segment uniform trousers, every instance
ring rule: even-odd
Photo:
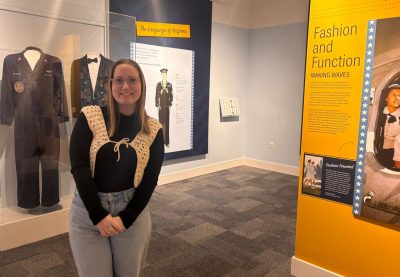
[[[164,142],[165,145],[170,145],[169,134],[170,109],[168,106],[162,106],[161,108],[160,106],[158,117],[159,115],[159,121],[162,125],[162,127]]]
[[[101,236],[99,230],[92,223],[82,201],[77,192],[75,193],[70,210],[70,227],[69,234],[70,242],[75,262],[78,270],[79,276],[88,277],[92,276],[101,277],[118,277],[139,276],[144,264],[151,235],[151,220],[148,206],[146,207],[131,226],[123,232],[110,238]],[[111,215],[115,216],[126,207],[128,203],[132,198],[134,193],[134,188],[125,191],[109,193],[98,193],[103,207],[108,210]]]
[[[59,127],[56,115],[51,113],[43,114],[32,114],[26,115],[17,113],[15,117],[14,129],[15,147],[15,155],[18,187],[17,185],[18,206],[27,209],[33,208],[40,205],[48,207],[59,203],[59,162],[60,142]],[[41,167],[42,181],[42,191],[40,194],[39,172]]]

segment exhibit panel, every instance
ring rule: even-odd
[[[370,31],[366,43],[372,57],[364,67],[365,75],[370,74],[369,83],[364,83],[365,97],[369,96],[369,105],[361,107],[360,124],[364,123],[365,129],[360,130],[360,135],[357,160],[357,171],[364,172],[364,178],[359,180],[359,193],[355,194],[353,212],[357,215],[400,226],[398,218],[400,214],[399,204],[400,200],[398,192],[400,188],[400,159],[399,155],[400,113],[399,107],[400,103],[400,58],[399,37],[400,17],[392,17],[373,20],[369,20]]]
[[[399,198],[399,174],[396,164],[396,137],[398,133],[400,98],[400,89],[398,59],[398,31],[400,11],[397,1],[330,1],[311,0],[310,5],[304,95],[298,209],[295,258],[345,276],[396,276],[395,250],[400,240],[398,212]],[[296,272],[296,276],[308,276],[303,272]]]
[[[159,0],[151,2],[143,0],[137,1],[131,1],[111,0],[109,11],[135,16],[136,20],[136,42],[131,47],[131,57],[137,61],[143,69],[146,78],[148,99],[146,108],[150,115],[160,121],[163,126],[166,160],[203,155],[208,153],[209,94],[210,78],[211,21],[212,3],[208,1],[182,0],[175,0],[167,2]]]
[[[11,225],[18,222],[20,230],[27,229],[21,222],[33,219],[39,215],[61,212],[65,215],[70,205],[70,197],[76,188],[70,171],[69,152],[69,139],[74,124],[81,108],[88,105],[105,106],[108,93],[109,77],[113,62],[109,57],[110,48],[107,38],[115,32],[113,28],[109,28],[110,14],[101,9],[93,9],[93,5],[85,2],[79,3],[63,2],[63,10],[57,11],[57,2],[44,8],[42,0],[36,9],[23,1],[15,1],[13,6],[0,2],[0,36],[4,38],[0,43],[0,74],[1,78],[0,105],[0,229],[4,228],[2,238],[7,240],[6,233],[12,229]],[[112,14],[113,22],[135,22],[134,17],[122,15]],[[129,33],[130,42],[134,42],[134,24],[130,30],[123,30],[122,34]],[[58,226],[63,226],[62,231],[56,232],[66,232],[64,221]],[[50,232],[42,232],[46,236],[56,235]],[[129,58],[129,45],[124,55]],[[88,17],[83,16],[86,8]],[[5,246],[1,241],[0,250]],[[114,35],[114,43],[118,43]]]
[[[132,58],[140,64],[146,78],[147,96],[146,110],[149,115],[158,119],[163,126],[164,143],[166,147],[165,152],[168,153],[193,149],[193,94],[194,68],[195,56],[194,51],[184,49],[180,49],[137,43],[132,44]]]

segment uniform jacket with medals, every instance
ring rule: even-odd
[[[16,121],[23,120],[29,120],[34,115],[41,115],[59,122],[64,122],[68,120],[64,80],[61,61],[59,58],[43,53],[40,49],[27,47],[23,52],[6,56],[4,60],[1,93],[1,109],[0,124],[11,125],[15,117]],[[42,52],[33,70],[24,56],[24,51],[32,49]]]

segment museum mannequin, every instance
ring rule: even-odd
[[[32,71],[33,71],[41,55],[41,52],[35,49],[29,49],[24,52],[24,56],[28,62],[30,66]]]
[[[95,52],[88,52],[87,55],[89,72],[90,76],[91,83],[93,91],[95,90],[96,80],[98,75],[98,71],[99,71],[101,57],[99,53]]]
[[[5,57],[3,67],[0,108],[0,124],[10,125],[14,124],[15,157],[17,177],[17,194],[18,206],[25,209],[33,209],[39,207],[52,208],[59,203],[59,174],[58,170],[59,162],[60,140],[59,124],[68,120],[68,113],[65,101],[65,87],[61,60],[57,57],[46,54],[40,48],[30,46],[20,53],[11,54]],[[41,183],[39,178],[41,172]]]

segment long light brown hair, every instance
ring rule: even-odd
[[[109,84],[109,91],[107,99],[109,117],[108,132],[109,137],[113,136],[117,130],[120,118],[119,106],[112,94],[112,80],[114,77],[114,73],[117,66],[123,64],[127,64],[132,66],[138,70],[141,83],[141,95],[136,103],[136,107],[135,112],[138,117],[138,122],[141,127],[141,131],[146,134],[150,133],[149,125],[147,120],[148,116],[145,109],[146,91],[146,84],[145,80],[144,75],[139,65],[134,61],[130,59],[120,59],[114,63],[111,73]]]

